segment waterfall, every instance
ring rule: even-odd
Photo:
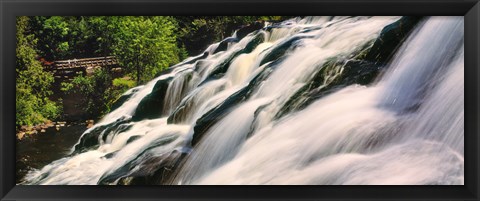
[[[237,38],[237,34],[207,48],[204,53],[179,63],[145,85],[131,89],[124,94],[124,102],[83,134],[69,156],[53,162],[39,170],[30,171],[21,184],[92,185],[103,184],[271,184],[328,185],[388,184],[399,185],[464,185],[464,74],[463,17],[344,17],[313,17],[295,18],[279,23],[268,23],[263,29],[255,31],[242,38]]]

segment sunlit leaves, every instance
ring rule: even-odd
[[[53,81],[53,77],[50,73],[43,71],[43,67],[36,58],[37,54],[34,48],[36,46],[37,40],[30,32],[29,27],[29,17],[18,17],[16,23],[17,27],[16,40],[17,38],[16,55],[16,125],[31,125],[40,123],[50,118],[56,117],[60,112],[60,107],[55,103],[48,99],[48,96],[52,94],[50,87]]]

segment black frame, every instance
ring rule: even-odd
[[[100,0],[96,1],[62,0],[0,0],[0,45],[0,112],[0,200],[6,200],[185,200],[351,200],[479,200],[479,137],[478,116],[479,112],[478,91],[480,84],[479,79],[480,3],[476,0],[389,0],[302,0],[298,1],[290,0],[155,0]],[[464,100],[466,105],[465,117],[465,186],[459,186],[127,186],[15,186],[15,111],[15,75],[15,17],[23,15],[195,15],[361,15],[423,15],[427,16],[450,15],[465,16],[465,68],[466,95]]]

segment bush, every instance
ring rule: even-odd
[[[113,85],[115,88],[122,89],[127,89],[127,90],[136,86],[136,82],[127,78],[117,78],[113,80]]]
[[[82,99],[76,107],[80,108],[86,112],[86,117],[90,119],[96,119],[101,116],[109,112],[109,106],[108,104],[112,98],[111,96],[110,89],[112,85],[112,79],[107,69],[100,68],[95,70],[91,76],[87,76],[82,74],[74,78],[71,82],[67,83],[63,82],[61,90],[67,93],[78,93],[81,95]]]

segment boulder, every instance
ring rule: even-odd
[[[235,43],[239,41],[239,39],[237,38],[230,37],[228,38],[227,38],[220,42],[218,46],[213,53],[213,54],[218,53],[218,52],[227,50],[229,42],[230,43],[234,43],[235,41]]]
[[[168,78],[161,80],[157,81],[157,82],[153,88],[151,93],[143,98],[139,103],[136,109],[132,118],[133,121],[138,121],[146,119],[152,119],[160,117],[162,114],[165,96],[168,88],[169,84],[173,78]]]
[[[401,43],[406,39],[408,35],[415,27],[420,21],[423,17],[410,16],[406,16],[393,23],[383,28],[381,32],[379,37],[377,38],[368,54],[366,56],[365,60],[372,62],[379,63],[385,63],[390,58]]]

